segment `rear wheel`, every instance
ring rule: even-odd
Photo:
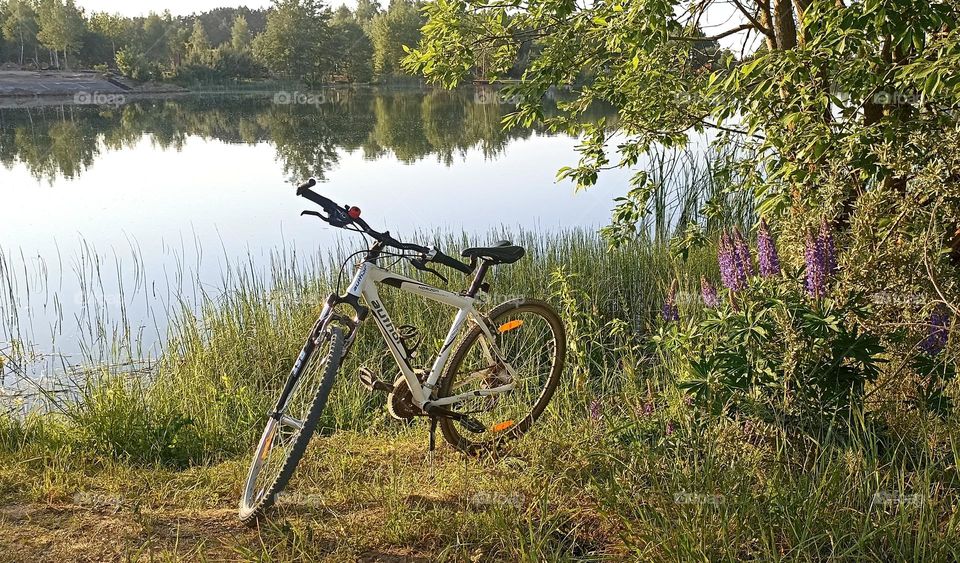
[[[479,326],[473,326],[454,353],[438,387],[438,397],[447,397],[478,390],[490,389],[513,382],[513,389],[501,394],[473,397],[454,406],[455,410],[469,415],[483,424],[485,432],[478,434],[463,432],[458,423],[448,418],[441,418],[439,422],[445,440],[459,450],[472,454],[477,454],[495,447],[504,440],[513,439],[527,432],[546,407],[553,395],[563,369],[566,350],[565,332],[560,318],[546,302],[528,299],[518,299],[501,304],[489,313],[495,346],[491,347]]]
[[[333,328],[321,333],[311,351],[306,348],[299,361],[305,362],[298,377],[287,382],[291,389],[284,404],[278,406],[277,413],[269,417],[253,457],[241,499],[239,516],[244,523],[253,524],[276,500],[278,495],[289,482],[313,435],[333,384],[343,352],[344,338],[341,329]]]

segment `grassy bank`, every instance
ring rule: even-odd
[[[960,436],[955,424],[899,412],[882,418],[867,412],[850,433],[799,438],[780,427],[761,427],[713,417],[686,404],[674,389],[674,370],[649,348],[649,335],[657,329],[663,296],[673,277],[680,277],[681,314],[694,314],[699,305],[694,290],[701,274],[715,275],[714,250],[695,250],[679,272],[663,246],[637,243],[612,251],[592,233],[570,232],[555,236],[526,234],[512,237],[528,248],[530,258],[493,274],[490,306],[519,293],[547,298],[561,311],[569,335],[568,367],[561,387],[536,431],[499,456],[471,460],[444,447],[428,456],[425,423],[401,424],[386,416],[382,397],[364,392],[353,376],[361,361],[392,374],[373,327],[366,327],[333,392],[321,439],[316,439],[279,509],[257,531],[239,527],[234,514],[249,453],[272,395],[292,362],[325,294],[334,286],[335,257],[308,260],[279,255],[266,275],[250,268],[232,272],[226,293],[211,295],[199,308],[183,307],[174,318],[165,354],[145,378],[104,370],[89,373],[77,401],[60,401],[48,414],[0,419],[0,545],[16,559],[231,560],[291,561],[318,558],[333,560],[824,560],[950,560],[960,557],[956,503]],[[423,362],[438,344],[450,314],[409,297],[384,293],[395,321],[425,327]],[[459,238],[442,246],[459,249],[469,241]]]

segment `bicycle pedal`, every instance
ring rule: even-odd
[[[462,417],[457,420],[465,429],[473,433],[479,434],[486,432],[486,427],[479,421],[474,418],[467,416]]]
[[[358,368],[358,377],[362,385],[369,391],[376,391],[388,393],[392,392],[395,386],[382,381],[370,370],[364,367]]]

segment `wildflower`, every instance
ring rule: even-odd
[[[654,413],[655,409],[654,403],[651,401],[646,401],[642,406],[639,414],[644,417],[650,416]]]
[[[815,237],[812,230],[808,230],[805,243],[806,283],[807,293],[814,297],[820,297],[825,293],[830,274],[836,273],[838,266],[832,232],[828,221],[823,220]]]
[[[746,275],[741,262],[737,256],[737,252],[733,240],[725,230],[722,235],[718,248],[718,260],[722,282],[728,289],[735,292],[743,289],[746,285]]]
[[[674,432],[676,427],[674,422],[672,420],[667,422],[666,429],[665,434],[666,432],[666,436],[671,436]]]
[[[688,407],[690,407],[693,405],[694,401],[693,397],[689,395],[685,395],[683,398],[683,404]]]
[[[733,240],[734,254],[739,268],[745,278],[750,277],[754,275],[754,267],[749,245],[739,229],[735,228],[733,232]]]
[[[598,400],[593,400],[590,404],[588,410],[589,418],[594,421],[599,421],[603,418],[602,409],[602,403]]]
[[[941,307],[937,307],[931,314],[928,326],[928,335],[920,342],[920,346],[923,351],[932,356],[939,354],[945,348],[948,337],[949,314]]]
[[[702,275],[700,280],[702,297],[705,305],[710,308],[716,308],[719,304],[719,300],[716,288],[704,277]]]
[[[774,277],[780,274],[781,268],[778,254],[776,246],[765,220],[761,220],[758,230],[757,238],[758,256],[759,267],[761,276],[766,277]]]
[[[806,285],[806,289],[808,294],[814,297],[819,297],[824,294],[826,287],[826,276],[827,272],[823,244],[824,240],[821,236],[814,237],[812,230],[808,230],[805,243]]]
[[[668,322],[679,320],[679,312],[676,303],[676,295],[677,283],[674,279],[668,291],[667,296],[662,308],[662,315],[664,320]]]

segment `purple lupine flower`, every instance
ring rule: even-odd
[[[666,429],[666,436],[671,436],[674,432],[676,427],[674,422],[672,420],[667,422]]]
[[[808,230],[805,243],[806,285],[807,293],[813,297],[817,298],[824,294],[826,287],[826,264],[822,238],[818,236],[814,236],[812,230]]]
[[[693,397],[689,395],[685,395],[682,401],[685,406],[690,407],[693,405],[694,401]]]
[[[671,284],[662,308],[662,316],[665,321],[670,322],[679,320],[679,312],[676,303],[676,293],[677,283],[675,279]]]
[[[828,221],[825,218],[821,223],[817,238],[823,253],[823,261],[825,269],[825,273],[829,275],[837,271],[838,267],[833,239],[832,230]]]
[[[761,219],[757,235],[758,258],[760,273],[762,277],[771,277],[778,276],[781,271],[781,266],[776,246],[767,224],[765,220]]]
[[[749,245],[739,228],[734,228],[733,235],[733,240],[734,254],[741,272],[745,278],[750,277],[754,275],[754,268],[753,261]]]
[[[718,260],[722,281],[725,287],[735,292],[743,289],[746,285],[746,276],[739,261],[733,242],[728,232],[723,231],[718,248]]]
[[[719,304],[719,299],[716,288],[705,277],[701,276],[700,282],[701,286],[701,293],[705,306],[709,308],[716,308]]]
[[[590,404],[588,410],[589,418],[594,421],[598,421],[603,418],[602,409],[602,403],[598,400],[593,400]]]
[[[923,351],[932,356],[939,354],[946,346],[948,335],[949,314],[943,307],[938,307],[931,313],[928,328],[928,335],[920,342],[920,346]]]

